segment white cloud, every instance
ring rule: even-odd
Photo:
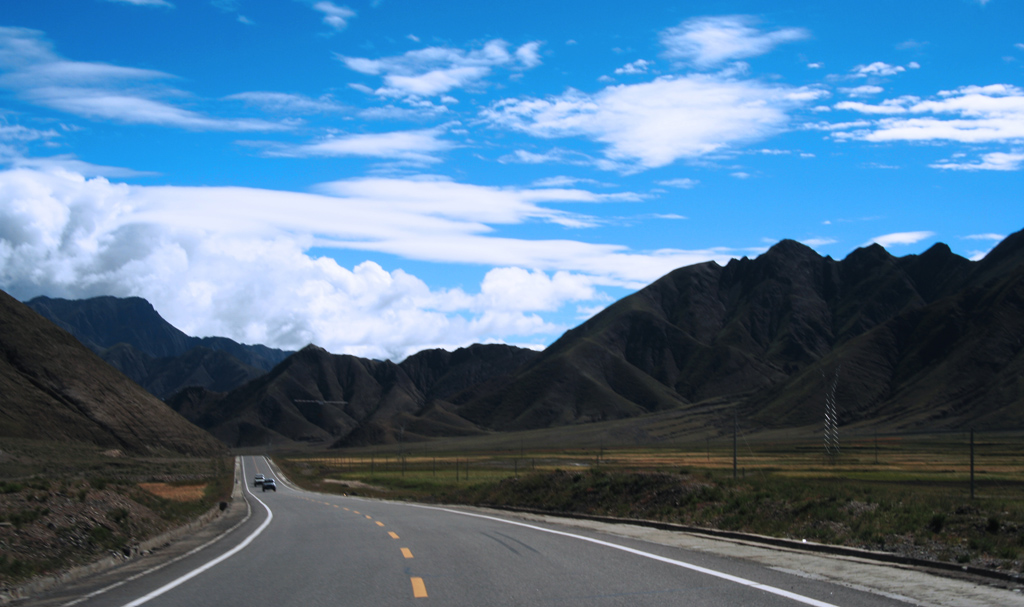
[[[810,69],[820,69],[824,67],[824,64],[820,62],[813,62],[815,63],[810,63],[806,66]]]
[[[867,246],[873,244],[878,244],[886,248],[889,248],[895,245],[908,245],[915,244],[923,240],[933,237],[936,233],[928,231],[916,231],[912,232],[905,232],[888,234],[876,237],[861,246]]]
[[[809,36],[808,31],[798,28],[787,28],[764,32],[755,28],[756,20],[748,16],[725,16],[721,17],[701,17],[690,19],[661,33],[660,40],[665,49],[665,57],[685,60],[700,68],[710,68],[727,62],[766,54],[779,44],[801,40]]]
[[[146,187],[87,178],[58,169],[43,171],[19,169],[0,172],[0,287],[21,299],[38,294],[78,298],[99,295],[144,296],[173,324],[193,335],[222,335],[246,342],[296,349],[312,341],[332,351],[375,357],[399,358],[428,347],[456,347],[483,340],[526,338],[534,342],[553,338],[564,329],[541,316],[573,301],[585,307],[607,300],[597,287],[612,285],[637,288],[678,267],[712,259],[724,262],[731,255],[719,250],[633,252],[623,246],[567,240],[520,240],[493,235],[493,225],[539,221],[578,225],[579,217],[540,205],[601,198],[584,190],[495,188],[462,184],[438,178],[349,180],[321,185],[321,195],[231,187]],[[329,258],[309,256],[313,246],[392,254],[407,259],[491,266],[475,294],[458,289],[430,289],[422,280],[399,269],[388,271],[370,260],[347,269]]]
[[[973,171],[989,170],[1000,171],[1016,171],[1021,169],[1024,164],[1024,153],[1010,153],[994,152],[983,155],[980,161],[974,162],[961,162],[954,160],[945,160],[929,165],[932,168],[950,170]]]
[[[1012,85],[998,84],[986,86],[968,86],[949,91],[942,91],[932,99],[905,97],[887,100],[875,106],[858,102],[842,102],[835,105],[836,109],[856,111],[862,114],[900,116],[879,119],[862,128],[851,130],[842,129],[834,135],[840,139],[853,139],[876,142],[899,141],[955,141],[965,143],[1007,142],[1024,140],[1024,89]]]
[[[867,65],[858,65],[852,71],[855,77],[862,77],[879,76],[884,77],[896,75],[907,70],[904,67],[891,65],[883,62],[874,62]]]
[[[117,66],[101,63],[80,62],[64,60],[56,54],[40,32],[22,28],[0,27],[0,89],[10,90],[27,102],[87,118],[133,124],[151,124],[197,130],[230,131],[276,131],[290,128],[288,124],[249,119],[233,119],[216,118],[172,105],[159,98],[180,95],[180,92],[154,83],[173,77],[158,71]]]
[[[420,164],[428,164],[440,162],[437,154],[457,147],[453,142],[440,138],[446,128],[440,127],[431,129],[360,134],[327,137],[316,141],[297,145],[275,144],[265,146],[265,154],[269,156],[294,157],[338,157],[353,156],[405,160]]]
[[[962,238],[972,240],[985,240],[1002,241],[1006,236],[1002,234],[992,233],[988,233],[982,234],[969,235]]]
[[[340,7],[328,1],[320,1],[313,4],[313,9],[324,14],[323,22],[336,30],[343,30],[347,25],[347,21],[356,16],[356,13],[347,7]]]
[[[851,97],[863,97],[878,94],[884,91],[882,87],[871,85],[865,85],[851,88],[840,88],[839,91]]]
[[[685,189],[691,189],[699,184],[698,180],[687,178],[678,178],[676,179],[658,181],[657,183],[664,186]]]
[[[337,102],[329,95],[323,95],[318,98],[312,98],[301,95],[276,92],[260,91],[237,93],[224,98],[228,100],[240,101],[250,106],[258,107],[266,111],[303,114],[344,112],[348,109]]]
[[[802,241],[803,245],[804,244],[811,247],[819,247],[834,244],[837,242],[835,239],[829,238],[812,238]]]
[[[545,99],[506,99],[493,104],[480,114],[493,125],[520,131],[542,138],[584,136],[606,144],[605,156],[615,163],[628,163],[639,169],[664,166],[682,158],[695,158],[724,150],[731,146],[762,139],[786,130],[789,126],[788,112],[824,95],[824,91],[806,87],[796,88],[750,80],[744,81],[717,75],[692,74],[684,77],[663,77],[647,83],[613,86],[591,95],[572,89],[559,96]]]
[[[540,57],[539,50],[541,43],[537,42],[529,42],[519,47],[515,52],[516,58],[524,68],[529,69],[539,66],[542,62]]]
[[[408,52],[401,56],[373,59],[336,55],[349,69],[363,74],[383,77],[384,86],[376,89],[375,93],[382,96],[400,97],[405,96],[433,96],[443,94],[457,88],[465,88],[478,85],[497,67],[529,69],[540,65],[539,42],[528,42],[510,54],[507,41],[496,39],[488,42],[480,49],[467,52],[462,50],[443,47],[432,47]]]
[[[630,75],[647,73],[649,66],[654,63],[643,59],[639,59],[630,63],[629,63],[622,67],[614,70],[614,73],[619,75],[626,74]]]

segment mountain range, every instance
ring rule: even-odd
[[[88,312],[82,302],[38,299],[32,301],[108,360],[128,369],[137,352],[145,353],[146,383],[159,387],[173,409],[233,447],[302,440],[340,446],[423,440],[433,437],[524,430],[636,417],[656,412],[705,410],[709,403],[728,407],[749,426],[766,429],[820,426],[826,392],[832,389],[841,425],[890,431],[920,431],[1020,427],[1024,421],[1024,231],[1007,237],[981,261],[969,261],[939,243],[920,255],[894,257],[878,244],[860,248],[838,262],[792,240],[781,241],[759,257],[736,259],[723,266],[711,262],[680,268],[602,311],[539,353],[503,345],[475,345],[452,352],[429,349],[398,363],[331,354],[313,345],[293,354],[229,342],[242,356],[169,329],[145,301],[103,298]],[[203,362],[203,348],[257,369],[242,375],[235,363],[221,367]],[[251,364],[257,355],[270,362],[268,351],[283,358],[273,368]],[[173,361],[177,368],[199,372],[153,372],[161,361]],[[119,312],[120,305],[131,305],[136,314]]]

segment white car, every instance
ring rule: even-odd
[[[262,474],[256,474],[254,480],[254,486],[261,486],[265,481],[265,476]]]

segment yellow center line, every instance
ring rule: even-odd
[[[376,524],[381,527],[383,527],[385,526],[384,523],[380,522],[381,521],[376,521]]]
[[[416,598],[425,598],[428,596],[425,587],[424,583],[422,578],[418,577],[412,577],[411,580],[414,596]]]
[[[352,511],[356,514],[360,514],[360,512],[356,511]]]
[[[372,517],[369,515],[364,515],[366,519],[371,519],[372,521]]]
[[[411,552],[408,548],[402,548],[400,549],[403,555],[406,559],[410,559],[414,557],[413,556]]]
[[[393,539],[399,539],[399,536],[394,532],[388,532],[390,537]]]
[[[345,512],[346,511],[350,511],[350,509],[346,507],[344,507]]]

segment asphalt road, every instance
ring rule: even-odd
[[[252,479],[257,472],[276,477],[263,457],[244,457],[242,464],[251,516],[230,533],[204,549],[152,572],[86,598],[88,593],[48,604],[90,607],[271,606],[380,606],[442,604],[447,606],[536,605],[579,606],[793,606],[797,605],[886,606],[906,603],[822,581],[784,573],[761,564],[581,529],[486,514],[468,509],[432,507],[303,492],[279,480],[277,492],[253,492]]]

